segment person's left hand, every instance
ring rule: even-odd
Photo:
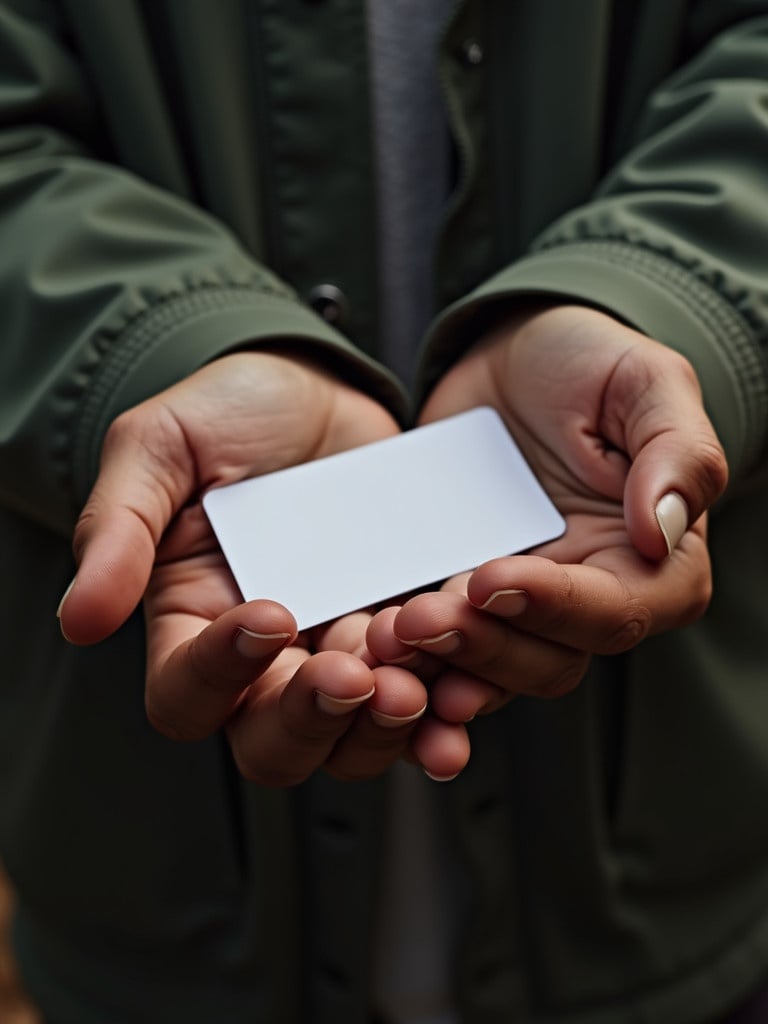
[[[432,681],[431,708],[448,721],[462,721],[499,706],[516,694],[555,696],[568,692],[582,679],[593,653],[610,654],[628,650],[647,635],[689,624],[706,610],[711,591],[711,573],[706,541],[706,510],[726,487],[726,458],[703,408],[699,384],[689,363],[670,349],[592,309],[565,305],[519,315],[477,346],[447,373],[425,403],[420,422],[427,423],[483,404],[496,408],[568,525],[564,536],[527,554],[495,560],[446,583],[441,592],[417,595],[398,610],[382,611],[368,628],[368,647],[383,661],[396,662]]]

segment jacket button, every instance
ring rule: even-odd
[[[307,295],[307,300],[312,309],[327,322],[335,326],[343,325],[348,313],[348,303],[344,294],[337,286],[330,284],[321,284],[312,288]]]
[[[484,51],[478,40],[473,38],[468,38],[461,44],[458,55],[461,62],[468,67],[473,67],[482,63],[484,59]]]

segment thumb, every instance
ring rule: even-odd
[[[141,601],[153,567],[157,545],[172,516],[188,497],[194,482],[194,471],[181,432],[158,422],[168,414],[150,402],[121,415],[110,427],[104,442],[99,475],[75,527],[73,546],[78,567],[76,575],[63,597],[57,612],[65,639],[78,645],[92,644],[106,638],[123,624]]]
[[[67,640],[76,644],[91,644],[104,639],[124,623],[139,603],[146,587],[154,560],[155,547],[149,531],[141,519],[132,509],[114,505],[94,492],[77,525],[80,555],[77,573],[61,601],[58,612],[62,632]]]
[[[685,395],[682,388],[674,389],[674,380],[659,383],[659,394],[654,404],[660,416],[648,416],[646,423],[646,436],[631,444],[632,460],[625,485],[624,512],[628,535],[640,554],[659,562],[672,553],[686,532],[722,494],[727,484],[728,472],[725,455],[696,392]]]
[[[692,364],[677,351],[625,327],[616,338],[619,346],[602,400],[601,423],[606,438],[629,456],[630,464],[624,490],[624,516],[628,534],[635,548],[644,556],[658,562],[670,555],[688,528],[695,524],[725,489],[728,475],[726,457],[704,408],[700,384]]]

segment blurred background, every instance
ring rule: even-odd
[[[7,878],[0,864],[0,1023],[5,1024],[42,1024],[42,1018],[36,1011],[23,992],[10,947],[9,938],[10,923],[13,910],[13,893]]]

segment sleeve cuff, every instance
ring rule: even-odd
[[[71,453],[75,494],[84,501],[96,476],[103,439],[109,424],[119,413],[180,380],[213,359],[241,348],[254,348],[260,344],[301,343],[318,352],[323,362],[350,383],[381,401],[402,423],[408,420],[409,402],[405,391],[396,377],[301,304],[276,292],[266,292],[247,287],[227,286],[186,291],[155,304],[143,302],[137,314],[102,326],[99,348],[104,352],[90,382],[75,429]]]
[[[577,302],[599,308],[688,357],[699,376],[708,413],[727,455],[732,477],[742,476],[754,468],[765,449],[768,400],[768,372],[753,330],[738,310],[712,285],[672,259],[644,247],[618,241],[593,240],[571,243],[538,251],[505,269],[444,312],[430,330],[423,355],[420,394],[435,385],[441,374],[515,302],[547,299]]]

